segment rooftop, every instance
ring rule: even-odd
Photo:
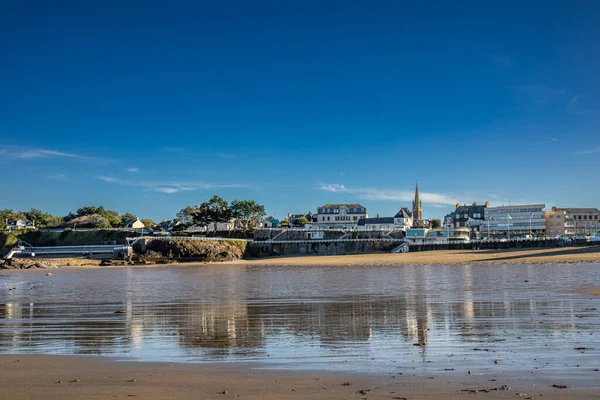
[[[322,208],[329,209],[338,209],[342,207],[351,208],[364,208],[366,209],[367,208],[359,204],[326,204],[323,206],[321,206],[317,208],[324,209]]]

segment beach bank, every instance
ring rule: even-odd
[[[0,384],[3,399],[89,399],[106,398],[129,399],[292,399],[466,399],[478,394],[488,399],[540,399],[597,399],[597,377],[600,372],[590,371],[577,378],[566,376],[560,379],[550,378],[537,371],[508,371],[499,367],[497,372],[481,372],[474,370],[469,373],[432,366],[428,374],[414,373],[408,368],[377,374],[337,372],[280,370],[261,370],[261,365],[197,364],[122,362],[107,358],[87,356],[13,355],[0,355]],[[552,385],[567,386],[561,389]]]

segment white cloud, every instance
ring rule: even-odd
[[[126,171],[132,173],[136,173],[140,171],[140,168],[126,168]]]
[[[559,140],[553,137],[548,136],[548,140],[549,139],[553,141],[556,142]]]
[[[600,147],[596,147],[598,148],[582,151],[577,154],[581,155],[586,155],[591,154],[600,153]]]
[[[175,188],[171,188],[165,187],[166,188],[161,187],[159,188],[155,188],[151,190],[153,190],[159,192],[171,194],[174,193],[176,193],[180,190]]]
[[[146,190],[172,194],[182,191],[190,191],[202,189],[235,188],[249,187],[248,185],[234,184],[217,184],[202,182],[182,182],[174,181],[170,182],[166,181],[142,181],[127,179],[122,179],[114,176],[98,175],[96,178],[105,182],[125,186],[138,187]]]
[[[321,190],[323,190],[331,192],[345,192],[346,190],[345,186],[342,184],[330,184],[324,185],[326,184],[321,184],[320,187]]]
[[[57,158],[64,158],[84,160],[107,160],[100,158],[92,157],[68,152],[49,149],[29,148],[21,146],[0,146],[0,154],[10,158],[23,159]]]
[[[356,194],[358,198],[368,200],[385,201],[408,202],[414,200],[414,192],[390,189],[392,190],[373,188],[364,188],[358,189],[348,188],[342,184],[320,184],[318,189],[330,192],[340,192]],[[453,205],[458,202],[456,199],[450,196],[436,193],[420,192],[420,198],[424,203],[446,205]]]
[[[56,173],[54,174],[46,174],[46,178],[54,180],[66,180],[67,178],[68,177],[64,174],[60,173]]]

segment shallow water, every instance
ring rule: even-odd
[[[46,276],[46,271],[3,271],[0,275],[0,353],[79,354],[107,355],[143,361],[207,362],[255,362],[262,367],[389,372],[415,371],[422,373],[473,370],[479,373],[513,370],[541,371],[545,374],[576,377],[600,367],[600,297],[573,293],[577,289],[597,288],[600,282],[600,265],[577,265],[399,266],[327,267],[273,267],[222,265],[190,267],[88,269],[52,270],[53,276]],[[582,346],[591,350],[574,350]]]

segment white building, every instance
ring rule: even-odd
[[[530,204],[528,205],[514,205],[494,207],[489,207],[484,210],[485,217],[481,227],[481,232],[484,236],[488,234],[498,236],[514,237],[526,234],[533,234],[544,233],[546,228],[545,211],[544,213],[545,204]]]
[[[359,220],[358,225],[359,230],[398,230],[405,231],[413,226],[413,220],[407,208],[402,208],[392,217],[387,217],[363,218]]]
[[[357,227],[360,219],[368,218],[368,213],[366,208],[359,204],[327,204],[317,209],[316,220],[317,221],[310,224],[310,228],[327,229],[353,229]]]
[[[191,207],[187,207],[185,208],[180,210],[176,215],[177,220],[182,224],[187,225],[192,225],[193,221],[192,214],[191,216],[192,209]]]
[[[470,229],[465,227],[460,228],[455,228],[435,229],[431,230],[426,228],[412,228],[407,230],[405,240],[410,243],[466,243],[470,241]]]
[[[18,219],[16,220],[9,220],[7,226],[8,230],[29,229],[35,228],[34,224],[33,222],[26,219]]]
[[[138,219],[133,219],[125,223],[125,228],[132,229],[144,229],[145,227],[145,225]]]

